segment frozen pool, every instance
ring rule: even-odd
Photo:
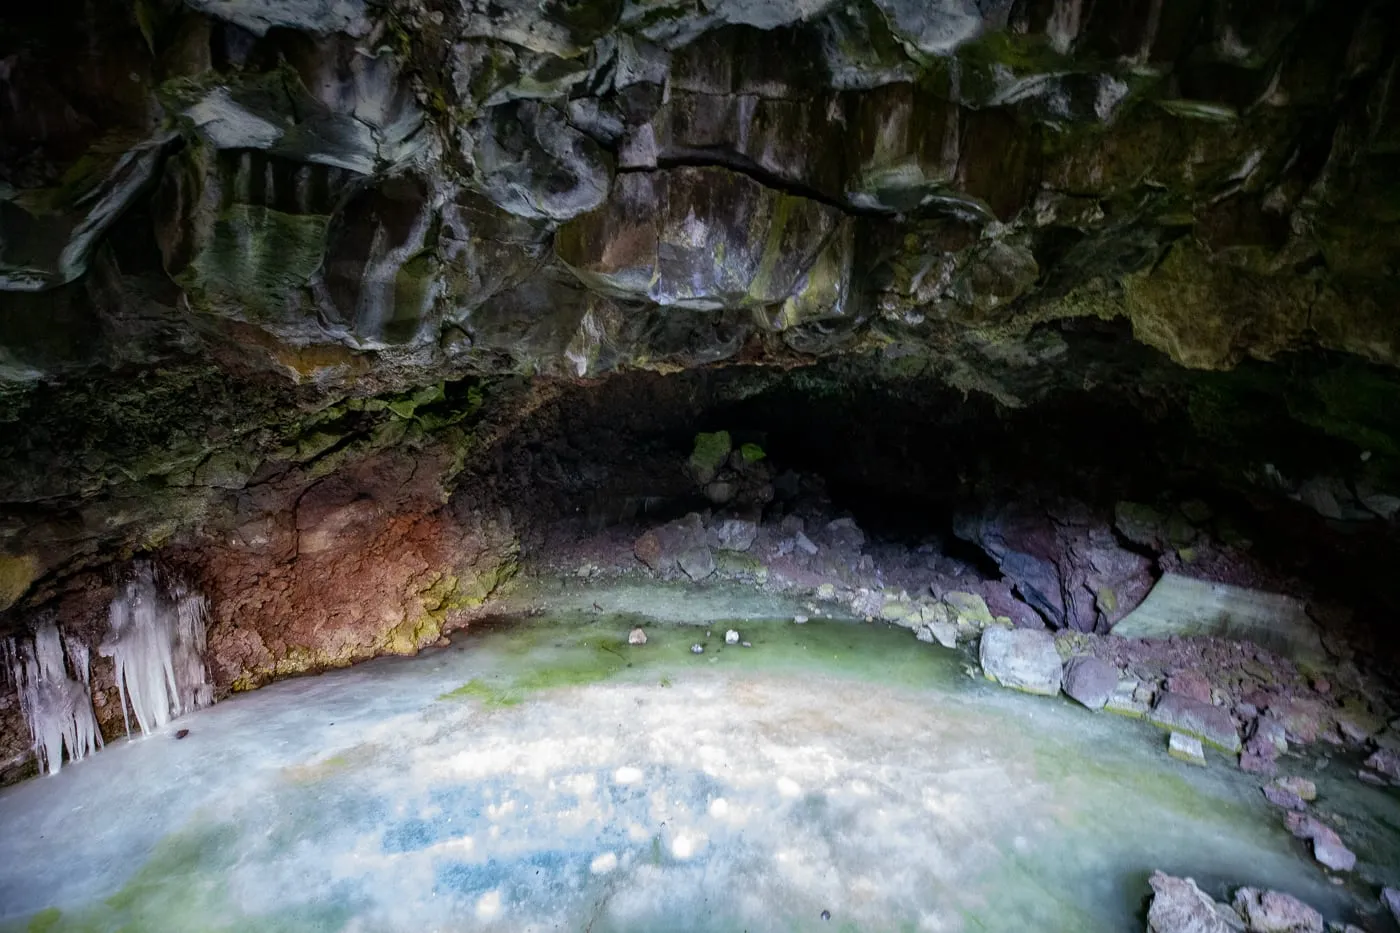
[[[91,759],[0,793],[0,928],[17,930],[284,931],[1030,930],[1079,931],[1140,929],[1148,873],[1155,868],[1194,876],[1217,896],[1242,883],[1284,888],[1338,918],[1355,914],[1371,889],[1332,885],[1264,802],[1256,781],[1219,759],[1203,770],[1166,758],[1163,736],[1148,725],[1004,690],[968,676],[962,654],[916,642],[907,631],[832,619],[793,625],[790,604],[740,591],[635,588],[579,591],[545,615],[460,636],[449,648],[278,684],[175,721],[160,735],[112,746]],[[1338,780],[1334,793],[1370,827],[1357,841],[1362,874],[1400,882],[1391,859],[1400,825],[1400,802],[1386,792]],[[651,615],[646,647],[625,644],[638,612]],[[732,625],[754,646],[726,647],[722,633]]]

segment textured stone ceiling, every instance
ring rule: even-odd
[[[70,560],[154,549],[199,528],[224,540],[265,542],[252,527],[329,477],[423,511],[447,497],[463,465],[549,393],[503,382],[519,375],[588,382],[623,369],[674,371],[737,362],[791,368],[849,356],[854,379],[939,381],[1017,409],[1065,388],[1120,387],[1147,406],[1189,405],[1193,424],[1218,438],[1250,438],[1267,418],[1284,419],[1369,456],[1382,478],[1400,461],[1400,386],[1391,369],[1400,359],[1400,30],[1384,2],[995,0],[779,0],[367,3],[356,0],[58,0],[6,15],[0,26],[0,595],[0,611]],[[385,494],[375,456],[410,464],[413,480]],[[476,423],[486,397],[495,400],[489,430]]]
[[[1326,346],[1382,363],[1396,362],[1400,119],[1395,26],[1381,3],[1211,2],[1109,4],[1066,0],[616,2],[364,3],[353,0],[142,0],[134,5],[55,3],[8,18],[1,34],[5,119],[0,192],[0,381],[12,388],[85,368],[219,348],[295,379],[344,383],[391,366],[400,382],[428,383],[444,373],[518,371],[593,376],[621,367],[690,366],[752,354],[777,359],[901,344],[935,357],[976,361],[1046,321],[1087,315],[1130,320],[1135,337],[1189,367],[1217,368],[1299,347]]]

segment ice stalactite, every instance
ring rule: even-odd
[[[130,734],[129,708],[142,732],[148,734],[166,724],[171,718],[212,703],[213,697],[203,657],[206,643],[207,601],[182,580],[162,572],[148,562],[138,562],[110,606],[109,629],[98,651],[114,660],[126,731]]]
[[[61,634],[56,623],[49,621],[39,626],[31,639],[8,639],[4,644],[5,663],[20,699],[21,709],[32,736],[41,769],[55,775],[60,770],[65,747],[70,761],[77,761],[102,747],[102,738],[94,714],[90,690],[89,649],[80,640]]]

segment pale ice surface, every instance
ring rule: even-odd
[[[138,562],[109,608],[109,628],[98,653],[113,658],[126,728],[130,735],[129,706],[142,732],[148,734],[164,725],[172,718],[212,703],[212,687],[208,682],[203,657],[206,645],[207,600],[177,578],[165,579],[150,562]]]
[[[1375,898],[1366,886],[1333,886],[1264,801],[1256,781],[1213,755],[1205,769],[1168,759],[1163,732],[1061,700],[1024,696],[967,676],[963,654],[915,641],[907,631],[819,618],[799,627],[788,620],[803,607],[731,592],[634,588],[585,590],[540,617],[457,637],[448,648],[276,684],[184,717],[190,736],[177,742],[171,728],[120,744],[55,776],[0,791],[0,930],[283,931],[578,931],[959,930],[1114,931],[1141,928],[1151,869],[1193,876],[1217,898],[1240,884],[1285,889],[1339,919]],[[1396,884],[1400,801],[1333,768],[1314,772],[1322,797],[1374,828],[1353,838],[1365,878]],[[647,592],[663,617],[689,604],[695,624],[646,621]],[[725,622],[738,621],[752,648],[724,645]],[[640,623],[650,634],[647,646],[627,646],[627,633]]]
[[[54,775],[60,771],[65,747],[71,761],[79,761],[103,746],[102,739],[96,723],[90,692],[90,660],[87,646],[79,640],[63,636],[55,622],[48,621],[38,626],[31,638],[10,638],[4,644],[5,663],[39,759],[40,769]]]

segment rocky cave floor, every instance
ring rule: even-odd
[[[1282,773],[1317,790],[1308,812],[1340,828],[1359,857],[1352,872],[1325,872],[1294,839],[1254,778],[1214,751],[1202,765],[1167,758],[1163,733],[1148,724],[1092,712],[1073,702],[1002,689],[979,675],[973,653],[918,643],[899,627],[865,623],[840,604],[730,581],[667,584],[634,573],[614,579],[532,581],[531,616],[504,613],[410,659],[385,659],[240,695],[0,796],[0,900],[8,906],[3,930],[546,930],[1016,929],[1106,931],[1140,927],[1150,894],[1155,930],[1218,929],[1169,924],[1169,909],[1197,923],[1204,894],[1153,869],[1193,876],[1207,894],[1226,899],[1238,887],[1244,915],[1301,922],[1275,929],[1321,929],[1322,915],[1262,890],[1290,891],[1333,920],[1390,930],[1374,886],[1396,882],[1400,808],[1393,792],[1355,780],[1356,750],[1295,746],[1279,760]]]
[[[280,605],[278,576],[209,559],[207,547],[169,548],[162,558],[214,595],[209,661],[222,698],[134,743],[120,742],[118,710],[97,657],[93,695],[110,746],[54,776],[0,794],[8,831],[0,898],[13,929],[440,929],[450,916],[472,916],[473,929],[1124,929],[1149,910],[1151,930],[1396,929],[1384,898],[1400,885],[1400,697],[1386,633],[1389,498],[1350,481],[1319,475],[1268,497],[1203,482],[1134,416],[1041,411],[1031,421],[939,393],[906,403],[876,395],[881,420],[795,402],[786,379],[764,376],[757,392],[744,375],[621,378],[548,392],[523,420],[516,414],[459,477],[453,501],[499,513],[519,537],[509,571],[487,597],[449,612],[423,643],[369,652],[422,655],[245,691],[301,669],[239,683],[245,637],[230,637],[219,622],[219,595],[240,586],[242,613]],[[292,562],[322,559],[328,579],[348,581],[333,605],[363,600],[406,559],[386,549],[367,488],[415,485],[399,451],[361,472],[356,492],[337,508],[304,496],[289,520],[296,525]],[[102,834],[89,869],[63,877],[72,846],[89,831],[80,815],[120,806],[105,796],[144,784],[177,802],[129,836],[123,822]],[[268,873],[302,873],[338,900],[307,900]],[[70,582],[66,607],[108,597],[103,584]],[[226,822],[224,807],[243,808],[259,833]],[[11,757],[11,779],[33,770],[31,752]],[[157,878],[174,851],[195,867]],[[317,839],[340,809],[359,816]],[[1117,441],[1086,443],[1107,424]]]
[[[325,502],[303,494],[290,515],[263,520],[274,543],[279,519],[295,529],[283,567],[305,563],[344,587],[316,615],[287,594],[286,570],[255,572],[254,545],[173,544],[157,558],[212,595],[209,661],[221,702],[156,729],[148,741],[123,742],[109,661],[96,657],[92,694],[109,749],[0,794],[7,827],[0,899],[12,929],[240,929],[437,929],[467,915],[476,929],[826,929],[896,929],[1123,929],[1148,919],[1153,930],[1322,930],[1395,930],[1386,899],[1400,883],[1400,723],[1386,579],[1392,499],[1357,481],[1319,474],[1263,496],[1218,483],[1189,461],[1166,424],[1106,407],[997,414],[953,393],[853,395],[848,406],[802,402],[792,378],[744,373],[619,377],[599,385],[557,387],[475,429],[490,438],[457,479],[446,513],[495,516],[518,537],[486,598],[455,605],[416,643],[371,646],[362,656],[421,653],[248,690],[287,676],[349,665],[326,646],[347,633],[307,619],[373,598],[419,552],[392,548],[445,532],[413,497],[385,522],[385,486],[412,491],[432,456],[379,453]],[[260,613],[286,611],[274,621],[322,652],[251,679],[246,649]],[[91,828],[81,815],[127,806],[107,797],[142,785],[141,827],[104,830],[80,873],[62,868]],[[68,620],[113,591],[92,571],[72,577],[57,601]],[[34,769],[19,722],[7,728],[12,780]],[[337,894],[306,899],[271,877],[280,871]],[[174,857],[194,866],[160,878]]]

